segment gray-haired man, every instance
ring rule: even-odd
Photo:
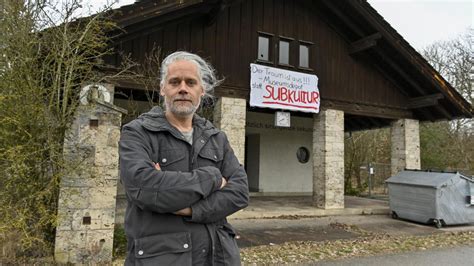
[[[218,84],[214,70],[210,65],[197,55],[185,52],[175,52],[164,59],[161,68],[160,94],[165,98],[165,112],[158,107],[123,126],[120,144],[120,164],[121,178],[125,188],[128,202],[125,218],[125,227],[128,243],[127,265],[240,265],[239,249],[236,244],[234,231],[226,221],[227,216],[247,206],[248,202],[248,189],[246,173],[235,156],[225,134],[217,129],[208,121],[195,114],[202,98]]]

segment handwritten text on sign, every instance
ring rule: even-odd
[[[264,107],[276,109],[282,109],[318,113],[320,104],[319,90],[317,86],[318,82],[317,76],[260,65],[254,64],[250,64],[251,75],[250,86],[251,86],[250,101],[250,106]]]

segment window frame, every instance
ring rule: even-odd
[[[314,44],[314,43],[309,41],[299,40],[298,45],[298,69],[308,71],[313,71],[313,69],[311,66],[311,61],[312,47]],[[300,49],[301,46],[306,46],[308,49],[308,67],[301,66],[300,63],[301,63],[300,56],[301,56]]]
[[[283,36],[279,36],[278,41],[277,49],[276,49],[278,52],[278,57],[276,61],[275,59],[275,64],[278,66],[294,68],[294,67],[291,63],[291,57],[292,45],[295,40],[294,38]],[[280,42],[283,41],[288,43],[288,64],[282,63],[280,61]]]
[[[274,34],[269,33],[260,31],[258,31],[257,34],[258,35],[257,42],[257,55],[256,62],[262,63],[265,64],[274,64],[274,60],[273,49],[272,50],[273,44]],[[259,41],[260,37],[263,37],[268,38],[268,60],[260,59],[259,56],[260,53],[259,48]]]

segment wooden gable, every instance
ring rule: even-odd
[[[322,106],[342,110],[346,113],[346,130],[355,130],[389,125],[392,119],[407,118],[426,120],[452,119],[459,117],[472,117],[472,107],[365,1],[343,0],[339,1],[323,0],[252,0],[220,1],[216,0],[170,1],[157,1],[143,0],[120,9],[116,19],[125,32],[115,40],[115,49],[131,55],[136,61],[142,61],[153,46],[159,46],[164,56],[176,50],[185,50],[199,54],[211,62],[225,81],[215,94],[248,99],[250,78],[249,65],[255,63],[318,75]],[[270,40],[270,62],[257,61],[258,39],[260,35],[268,36]],[[278,43],[280,39],[290,41],[289,65],[278,65]],[[299,43],[309,44],[310,49],[309,68],[298,68]],[[108,63],[118,65],[120,58],[116,55],[106,59]],[[129,83],[123,86],[134,87]]]

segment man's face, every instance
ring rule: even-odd
[[[204,91],[199,76],[197,66],[193,62],[182,60],[171,63],[168,67],[168,72],[164,83],[160,90],[160,94],[165,97],[165,106],[167,111],[171,112],[172,115],[179,117],[183,117],[192,116],[199,106],[200,102],[200,97],[204,95]]]

